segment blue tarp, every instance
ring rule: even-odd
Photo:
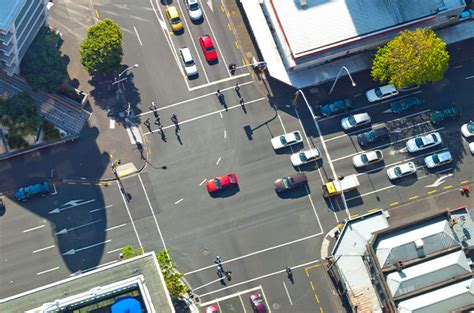
[[[112,305],[111,310],[112,308],[112,313],[140,313],[142,312],[141,307],[141,303],[137,300],[132,297],[125,297],[119,299]]]

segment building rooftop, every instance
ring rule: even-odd
[[[103,296],[135,284],[141,290],[140,294],[144,301],[147,308],[146,312],[175,312],[157,261],[153,251],[142,255],[106,266],[48,285],[7,298],[0,300],[0,312],[40,312],[46,307],[63,309],[74,308],[84,303],[102,299]]]
[[[7,28],[11,25],[23,6],[25,4],[26,0],[0,0],[0,31],[3,30],[7,30]]]

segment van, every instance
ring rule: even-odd
[[[194,59],[193,59],[189,48],[188,47],[184,47],[179,49],[180,58],[184,68],[187,76],[190,77],[197,75],[197,68]]]

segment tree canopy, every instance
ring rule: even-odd
[[[121,63],[123,54],[122,42],[122,33],[119,25],[108,18],[107,18],[91,26],[87,31],[87,35],[84,41],[82,42],[80,51],[81,55],[81,63],[90,74],[99,72],[108,73],[119,68]]]
[[[373,62],[371,73],[372,77],[382,83],[389,83],[399,87],[414,85],[420,85],[432,82],[440,81],[448,68],[449,55],[444,42],[430,29],[419,28],[413,31],[403,31],[396,37],[378,50],[375,55]]]
[[[41,90],[50,93],[57,91],[61,85],[66,81],[68,77],[66,64],[63,60],[60,52],[56,45],[58,36],[45,27],[42,27],[38,34],[27,51],[21,63],[21,75],[25,77],[30,86],[35,90]]]

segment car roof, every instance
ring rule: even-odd
[[[176,7],[174,6],[169,6],[167,9],[167,10],[169,14],[172,18],[174,17],[178,17],[179,15]]]
[[[307,181],[307,177],[305,173],[295,173],[295,174],[288,176],[297,183],[303,182]]]
[[[413,162],[406,162],[408,163],[404,163],[397,166],[403,171],[401,172],[409,172],[411,170],[410,165]]]
[[[381,86],[379,87],[382,92],[390,92],[396,90],[396,87],[394,85],[388,84],[390,85]]]
[[[180,48],[180,50],[182,54],[185,61],[192,60],[192,56],[189,48],[187,47],[182,47],[184,48]]]

